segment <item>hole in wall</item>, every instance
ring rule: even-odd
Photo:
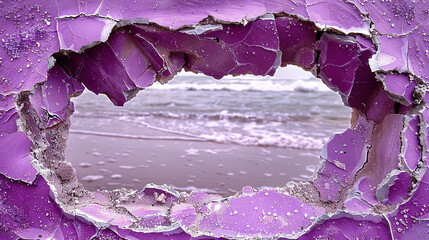
[[[274,76],[261,77],[248,75],[236,77],[228,76],[219,81],[201,74],[182,72],[166,85],[156,84],[141,92],[123,107],[116,107],[104,96],[97,96],[88,90],[81,96],[73,100],[76,110],[71,119],[72,123],[66,151],[66,158],[77,170],[78,178],[88,190],[104,189],[110,190],[122,187],[140,189],[147,183],[166,184],[174,186],[177,190],[184,191],[198,190],[226,196],[236,192],[247,185],[259,188],[281,186],[290,180],[307,181],[319,162],[319,152],[333,132],[340,132],[349,127],[350,109],[344,106],[338,94],[326,87],[321,81],[299,67],[289,66],[285,68],[279,68]]]

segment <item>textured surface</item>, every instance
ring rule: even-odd
[[[425,1],[281,1],[168,1],[103,1],[34,0],[0,2],[0,182],[0,238],[81,239],[137,239],[244,238],[249,237],[303,239],[426,239],[429,231],[428,175],[427,171],[429,119],[427,85],[429,81],[429,3]],[[86,89],[107,95],[114,105],[122,105],[133,98],[138,91],[148,87],[155,81],[166,83],[183,68],[218,78],[232,74],[274,75],[275,69],[288,64],[298,65],[311,72],[342,97],[345,105],[354,109],[351,126],[342,133],[334,135],[321,152],[321,163],[309,182],[290,182],[272,189],[257,191],[250,186],[228,198],[196,192],[190,194],[177,192],[168,186],[147,185],[143,190],[87,191],[77,180],[75,171],[65,158],[64,149],[74,108],[70,99]]]

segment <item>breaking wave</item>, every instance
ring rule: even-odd
[[[190,120],[208,120],[213,121],[226,120],[231,122],[254,123],[264,123],[275,122],[284,123],[294,121],[305,121],[311,118],[310,114],[305,114],[297,115],[285,113],[255,112],[240,113],[236,112],[230,112],[226,110],[208,113],[200,112],[177,112],[163,111],[141,112],[129,112],[125,113],[117,112],[90,112],[86,113],[78,112],[74,116],[79,118],[102,118],[111,117],[132,118],[141,117],[148,118],[146,117],[167,119]]]
[[[192,91],[244,91],[267,92],[286,92],[290,91],[311,92],[327,92],[332,91],[320,81],[322,80],[277,80],[249,80],[245,79],[231,80],[216,80],[184,81],[179,81],[182,79],[176,79],[164,85],[159,84],[155,84],[147,89],[158,90]]]
[[[249,146],[272,147],[291,148],[296,149],[300,149],[317,150],[322,148],[325,142],[325,139],[315,139],[315,138],[296,135],[284,134],[286,133],[278,134],[271,134],[267,132],[267,134],[262,135],[254,135],[230,134],[204,135],[201,136],[206,139],[214,142],[223,143],[228,143]]]
[[[281,148],[318,150],[322,148],[332,132],[343,126],[347,127],[349,113],[343,110],[343,105],[340,98],[329,90],[320,80],[313,77],[303,76],[297,79],[289,79],[289,74],[276,78],[243,76],[239,78],[231,77],[227,79],[218,80],[200,75],[196,76],[190,75],[178,76],[167,84],[163,85],[156,83],[123,107],[113,109],[107,98],[103,97],[92,98],[90,94],[83,94],[78,100],[82,102],[77,108],[72,118],[77,119],[77,127],[74,123],[71,133],[76,134],[87,134],[110,137],[151,140],[196,141],[248,146],[277,147]],[[84,132],[80,129],[93,130],[92,132]],[[93,127],[88,127],[89,122]]]
[[[81,130],[70,129],[70,133],[75,134],[91,135],[109,137],[123,138],[132,139],[153,140],[182,141],[213,142],[227,144],[234,144],[246,146],[275,147],[285,148],[302,149],[317,150],[322,148],[326,141],[324,138],[317,139],[306,136],[295,135],[284,133],[275,133],[267,131],[261,132],[255,132],[251,135],[240,133],[229,133],[225,132],[208,134],[202,134],[200,135],[162,128],[156,127],[146,124],[145,125],[150,128],[162,132],[177,135],[175,136],[157,136],[137,135],[105,132]]]

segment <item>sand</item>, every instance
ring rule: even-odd
[[[233,144],[223,144],[211,142],[201,142],[178,140],[153,140],[121,138],[109,136],[99,136],[84,134],[78,134],[72,132],[67,143],[67,160],[71,162],[77,171],[78,177],[87,189],[91,190],[100,189],[112,189],[124,187],[141,190],[147,183],[166,184],[172,185],[181,191],[197,189],[211,193],[216,193],[226,196],[238,191],[247,185],[257,188],[266,187],[284,186],[290,180],[304,181],[308,179],[319,161],[318,150],[303,150],[272,147],[245,146]],[[138,134],[151,135],[153,132],[139,128]],[[103,132],[103,128],[90,130]]]

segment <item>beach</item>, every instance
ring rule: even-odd
[[[66,158],[76,168],[78,178],[88,190],[103,189],[110,190],[123,187],[140,190],[148,183],[168,184],[180,191],[200,190],[225,196],[233,194],[248,185],[257,188],[284,186],[289,180],[302,181],[308,180],[320,161],[319,152],[333,132],[342,132],[349,126],[350,110],[343,106],[339,95],[329,90],[320,80],[292,68],[270,77],[243,76],[239,77],[227,77],[221,80],[216,80],[205,76],[188,73],[182,73],[166,85],[157,84],[141,92],[131,101],[123,107],[115,107],[106,96],[86,92],[74,100],[76,111],[72,118],[72,124],[66,151]]]

